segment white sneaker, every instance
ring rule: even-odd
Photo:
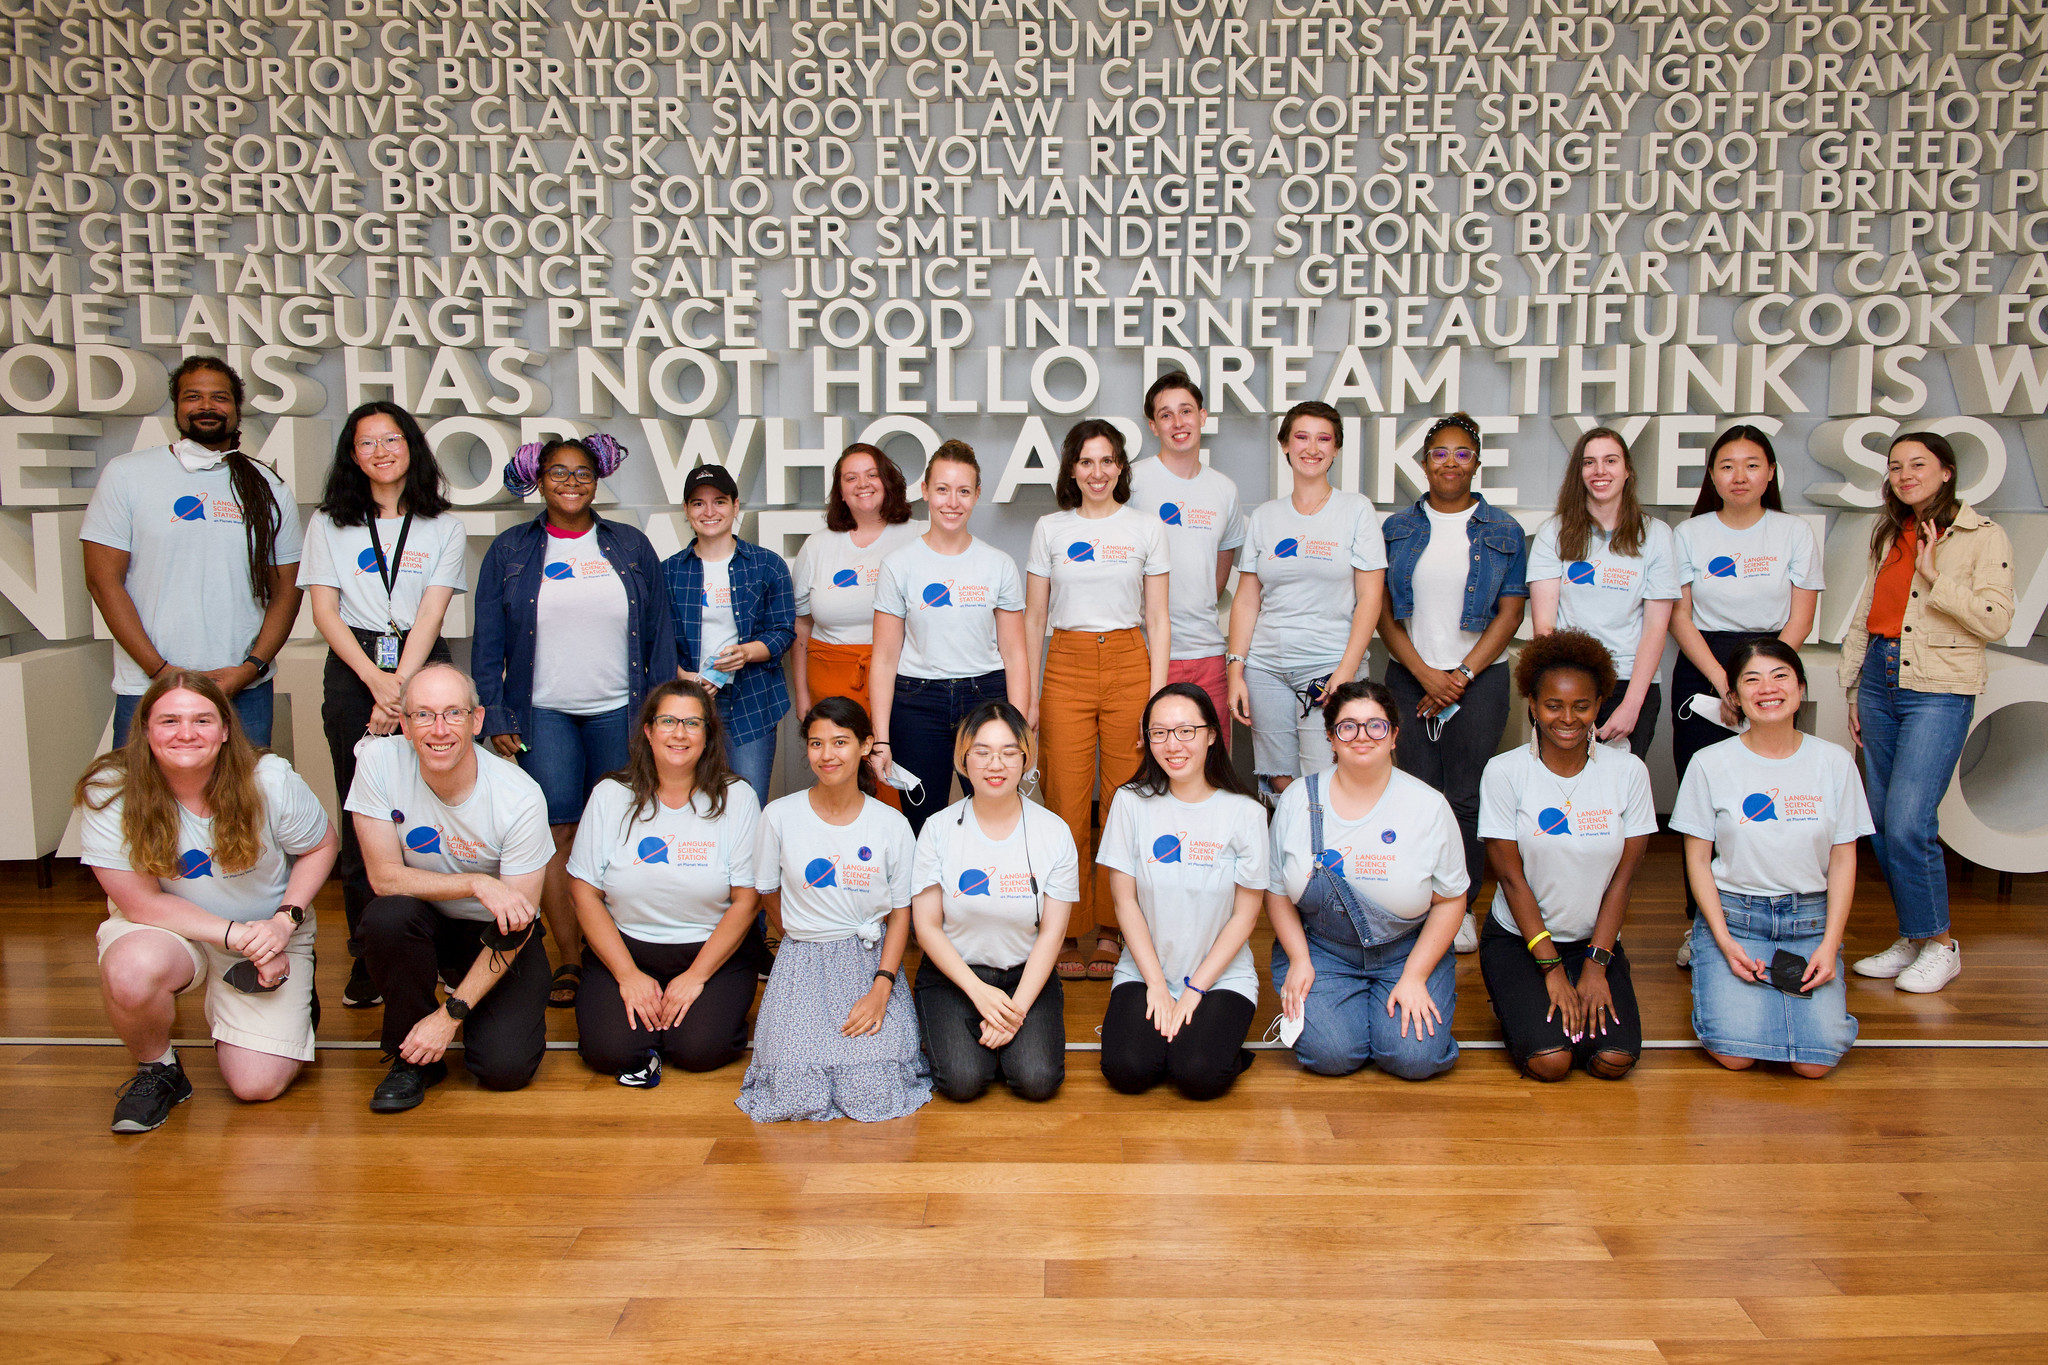
[[[1896,975],[1895,985],[1897,989],[1917,993],[1936,993],[1960,974],[1960,947],[1954,943],[1944,945],[1930,938],[1922,946],[1914,962]]]
[[[1675,964],[1678,968],[1690,970],[1692,963],[1692,957],[1693,953],[1690,928],[1682,937],[1677,948],[1675,956]]]
[[[1454,952],[1461,955],[1475,952],[1479,945],[1479,932],[1475,916],[1469,912],[1464,918],[1454,940]]]
[[[1921,953],[1921,948],[1911,940],[1902,936],[1882,952],[1856,961],[1851,970],[1859,976],[1877,979],[1890,979],[1898,977],[1905,969],[1913,965]]]

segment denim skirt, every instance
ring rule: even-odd
[[[1814,991],[1809,999],[1786,994],[1767,984],[1744,982],[1736,977],[1716,945],[1703,914],[1692,926],[1693,1028],[1702,1044],[1715,1053],[1767,1061],[1835,1065],[1856,1040],[1859,1023],[1847,1012],[1844,967],[1838,960],[1835,978]],[[1750,957],[1766,964],[1781,949],[1809,958],[1821,945],[1826,921],[1826,896],[1819,893],[1770,897],[1741,895],[1722,890],[1719,897],[1730,934]]]

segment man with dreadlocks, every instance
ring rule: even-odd
[[[175,667],[206,675],[231,699],[249,740],[260,749],[271,743],[274,657],[285,643],[302,596],[295,582],[303,532],[294,501],[280,478],[240,450],[244,387],[239,374],[218,358],[199,354],[184,361],[170,377],[169,392],[181,440],[115,458],[99,476],[81,530],[88,588],[116,641],[114,747],[124,744],[138,702],[152,680]]]

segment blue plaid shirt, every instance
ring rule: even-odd
[[[728,571],[739,642],[758,641],[768,649],[768,661],[745,665],[715,696],[720,715],[733,744],[746,743],[772,731],[792,705],[781,659],[793,643],[795,611],[792,576],[781,555],[736,537]],[[693,544],[662,563],[680,665],[686,672],[700,672],[704,571]]]

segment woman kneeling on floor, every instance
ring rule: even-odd
[[[1632,752],[1594,741],[1601,710],[1618,683],[1612,655],[1596,638],[1578,630],[1559,630],[1524,645],[1515,664],[1515,684],[1530,706],[1532,743],[1491,759],[1482,780],[1480,827],[1498,889],[1479,946],[1482,973],[1512,1061],[1528,1076],[1545,1082],[1565,1079],[1575,1064],[1606,1080],[1626,1076],[1641,1054],[1641,1024],[1626,957],[1618,940],[1627,910],[1631,881],[1657,825],[1647,767]]]
[[[638,1089],[658,1085],[664,1060],[689,1071],[710,1071],[735,1061],[746,1048],[746,1018],[760,973],[770,962],[762,936],[755,930],[754,847],[760,811],[754,791],[726,765],[721,722],[709,696],[698,683],[673,680],[657,685],[643,705],[630,744],[627,768],[598,782],[583,813],[567,867],[572,898],[582,930],[584,979],[576,1001],[580,1053],[590,1066]]]
[[[1701,912],[1692,929],[1695,1033],[1713,1058],[1731,1070],[1748,1069],[1757,1061],[1788,1062],[1801,1077],[1824,1077],[1854,1042],[1859,1025],[1846,1011],[1846,989],[1837,964],[1856,883],[1856,841],[1874,830],[1863,787],[1847,750],[1793,728],[1805,694],[1805,675],[1796,651],[1779,639],[1767,638],[1739,645],[1727,667],[1747,728],[1741,734],[1700,751],[1685,776],[1670,818],[1671,829],[1686,836],[1686,869]]]
[[[1461,833],[1450,803],[1439,792],[1394,766],[1400,711],[1395,695],[1380,683],[1353,680],[1334,689],[1324,708],[1325,731],[1335,748],[1335,768],[1292,783],[1277,802],[1271,833],[1271,881],[1265,904],[1276,933],[1271,975],[1281,994],[1284,1039],[1293,1020],[1301,1030],[1293,1045],[1300,1064],[1323,1075],[1348,1075],[1369,1063],[1401,1079],[1423,1080],[1451,1069],[1459,1053],[1450,1029],[1456,1001],[1455,961],[1450,948],[1464,916],[1468,884]]]
[[[949,1100],[972,1101],[999,1075],[1020,1098],[1045,1101],[1057,1093],[1064,1079],[1064,991],[1053,971],[1079,889],[1077,849],[1066,823],[1022,794],[1019,786],[1034,764],[1033,742],[1023,715],[1004,700],[977,706],[959,727],[955,763],[971,794],[927,821],[918,837],[912,911],[923,955],[913,994],[935,1085]]]

